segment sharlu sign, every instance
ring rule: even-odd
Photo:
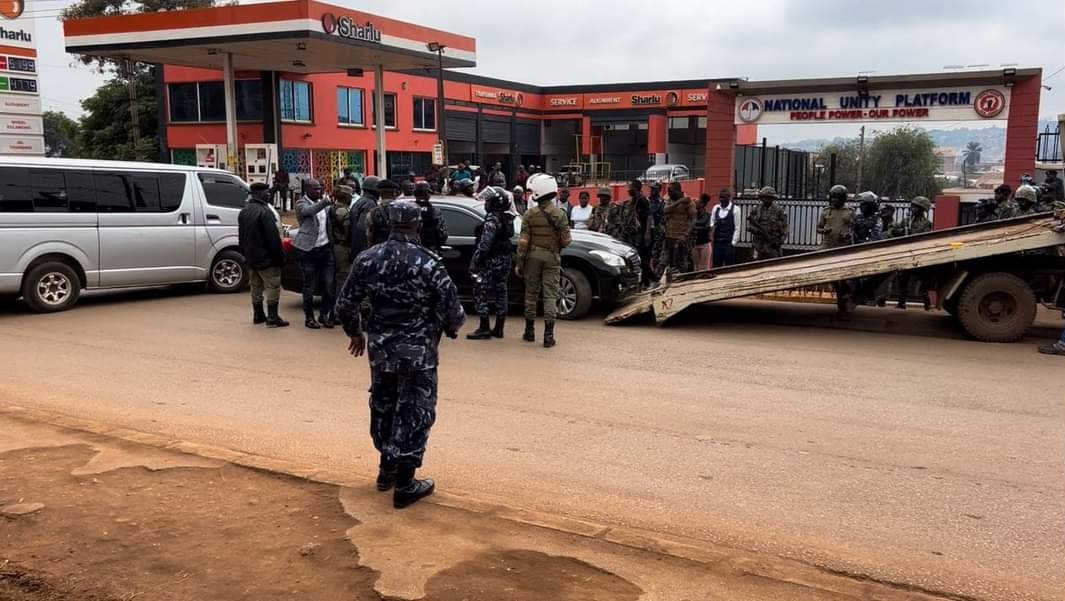
[[[321,20],[324,32],[328,34],[349,39],[377,43],[381,43],[382,37],[381,33],[370,21],[363,25],[357,24],[350,17],[344,16],[338,17],[332,13],[325,13]]]

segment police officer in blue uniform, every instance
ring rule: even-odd
[[[371,436],[380,456],[377,490],[386,491],[394,487],[393,504],[396,509],[405,507],[432,493],[435,487],[432,479],[415,479],[415,472],[422,464],[430,429],[434,422],[437,393],[438,344],[442,334],[455,339],[465,319],[457,290],[439,258],[419,244],[421,209],[412,201],[394,201],[387,208],[391,231],[387,240],[363,252],[356,258],[336,304],[336,313],[350,339],[349,350],[356,358],[368,349],[372,380],[370,403]],[[364,326],[359,307],[364,299],[368,299],[371,310]]]
[[[508,293],[507,286],[514,250],[512,239],[514,235],[514,215],[509,213],[510,199],[503,187],[491,186],[481,192],[478,198],[483,201],[486,213],[485,222],[477,227],[477,245],[470,264],[470,272],[473,276],[475,308],[480,318],[479,328],[467,335],[467,339],[478,340],[504,337],[504,329],[508,307]],[[494,314],[496,318],[495,327],[491,327],[490,318]]]

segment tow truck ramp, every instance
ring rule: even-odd
[[[606,317],[605,322],[611,325],[652,311],[657,323],[661,324],[692,305],[722,300],[738,298],[853,279],[1057,246],[1065,244],[1065,233],[1054,231],[1054,227],[1062,222],[1045,213],[1006,220],[960,227],[891,239],[679,275],[656,288],[639,294]]]

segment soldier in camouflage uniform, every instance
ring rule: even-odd
[[[1037,213],[1039,198],[1037,189],[1033,186],[1029,185],[1023,185],[1019,187],[1014,195],[1014,200],[1016,208],[1014,216],[1023,216]]]
[[[668,189],[668,200],[663,204],[662,230],[662,240],[656,264],[656,278],[660,280],[667,270],[677,273],[689,271],[690,256],[689,239],[696,212],[694,201],[685,195],[679,182],[670,182]]]
[[[431,202],[432,188],[428,182],[422,181],[415,184],[413,196],[422,213],[421,218],[422,225],[421,232],[421,244],[437,254],[441,247],[446,244],[449,235],[446,223],[439,208],[435,207]]]
[[[926,216],[931,207],[931,202],[927,197],[917,196],[911,202],[909,221],[897,224],[892,231],[892,237],[896,237],[921,234],[932,231],[932,223]],[[898,293],[899,299],[896,309],[906,309],[907,298],[910,291],[910,282],[914,279],[908,271],[901,271],[898,276]],[[925,285],[920,279],[916,279],[916,288],[923,300],[923,306],[926,311],[931,310],[931,301]]]
[[[647,197],[649,214],[649,220],[651,255],[655,264],[655,271],[658,275],[661,255],[665,238],[664,233],[664,211],[666,202],[661,198],[661,183],[656,181],[649,184],[649,196]],[[661,265],[661,271],[665,271],[665,265]]]
[[[477,242],[469,269],[474,283],[475,308],[480,320],[479,328],[467,335],[467,339],[478,340],[504,337],[504,329],[508,305],[508,295],[507,284],[512,264],[513,248],[511,240],[514,235],[513,214],[509,213],[510,201],[504,188],[491,186],[481,192],[478,198],[483,201],[487,215],[483,224],[479,225],[476,232]],[[491,327],[490,318],[494,314],[496,318],[495,327]]]
[[[788,218],[784,209],[774,204],[777,197],[775,189],[771,187],[764,187],[758,191],[758,197],[762,204],[752,210],[747,220],[747,228],[752,237],[752,243],[756,260],[775,258],[782,256],[782,246],[787,236],[788,230]]]
[[[380,455],[380,469],[377,481],[377,490],[386,491],[394,486],[393,507],[403,508],[432,493],[435,485],[431,479],[414,479],[416,469],[422,465],[430,429],[435,420],[437,389],[438,344],[442,333],[454,340],[465,319],[456,288],[439,258],[419,244],[420,209],[414,202],[398,201],[388,206],[391,234],[387,240],[361,253],[356,259],[336,305],[337,315],[350,339],[349,350],[356,357],[361,356],[368,346],[371,371],[370,420],[371,437]],[[369,299],[373,309],[364,327],[359,308],[363,299]]]
[[[817,226],[817,232],[823,236],[821,248],[827,249],[853,244],[853,226],[855,218],[855,214],[853,210],[845,206],[847,198],[847,190],[845,186],[835,185],[829,190],[829,207],[822,210]]]
[[[614,238],[627,243],[637,248],[642,244],[643,237],[635,210],[635,201],[614,200],[608,207],[606,222],[606,233]]]
[[[609,187],[599,187],[597,195],[598,199],[598,205],[594,207],[588,223],[588,229],[591,231],[605,233],[607,232],[608,214],[610,210],[612,198],[612,193]]]
[[[977,204],[975,219],[975,223],[984,223],[994,221],[998,219],[997,214],[998,204],[994,198],[980,198]]]
[[[1000,220],[1015,217],[1017,212],[1017,207],[1011,200],[1012,188],[1007,184],[1002,184],[995,188],[994,194],[995,208],[995,219]]]
[[[555,346],[554,328],[557,315],[561,272],[561,251],[571,243],[570,231],[565,212],[553,204],[558,192],[557,180],[546,174],[538,173],[529,177],[527,183],[530,194],[530,201],[536,203],[524,216],[519,242],[515,269],[518,276],[523,277],[525,288],[525,329],[522,340],[529,342],[535,342],[535,320],[538,302],[542,289],[545,325],[543,347],[548,348]]]
[[[882,236],[880,217],[877,212],[879,203],[878,197],[873,192],[865,192],[860,195],[861,199],[859,209],[859,213],[855,218],[852,228],[852,236],[855,244],[881,240]]]
[[[385,241],[389,238],[391,230],[388,207],[397,197],[400,191],[399,185],[386,179],[378,182],[378,190],[380,198],[379,204],[371,209],[365,216],[366,238],[369,248]]]

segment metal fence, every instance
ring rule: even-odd
[[[1042,162],[1057,162],[1062,161],[1062,151],[1060,126],[1056,127],[1052,130],[1050,126],[1046,126],[1043,132],[1039,133],[1037,137],[1036,160]]]
[[[788,217],[789,231],[783,250],[804,252],[819,248],[822,241],[816,230],[821,211],[828,206],[824,200],[804,199],[777,199],[776,204],[784,209]],[[751,247],[751,236],[745,225],[752,209],[761,203],[756,199],[740,198],[735,201],[740,212],[741,228],[738,246]],[[887,201],[880,204],[894,207],[895,211],[894,221],[898,222],[909,220],[909,201]],[[858,202],[848,202],[847,206],[858,211]],[[928,216],[930,220],[934,217],[931,212]]]
[[[741,190],[771,186],[784,198],[792,198],[797,199],[807,197],[813,190],[814,183],[811,177],[812,165],[809,152],[767,145],[764,138],[761,145],[736,145],[734,183],[736,190]]]

